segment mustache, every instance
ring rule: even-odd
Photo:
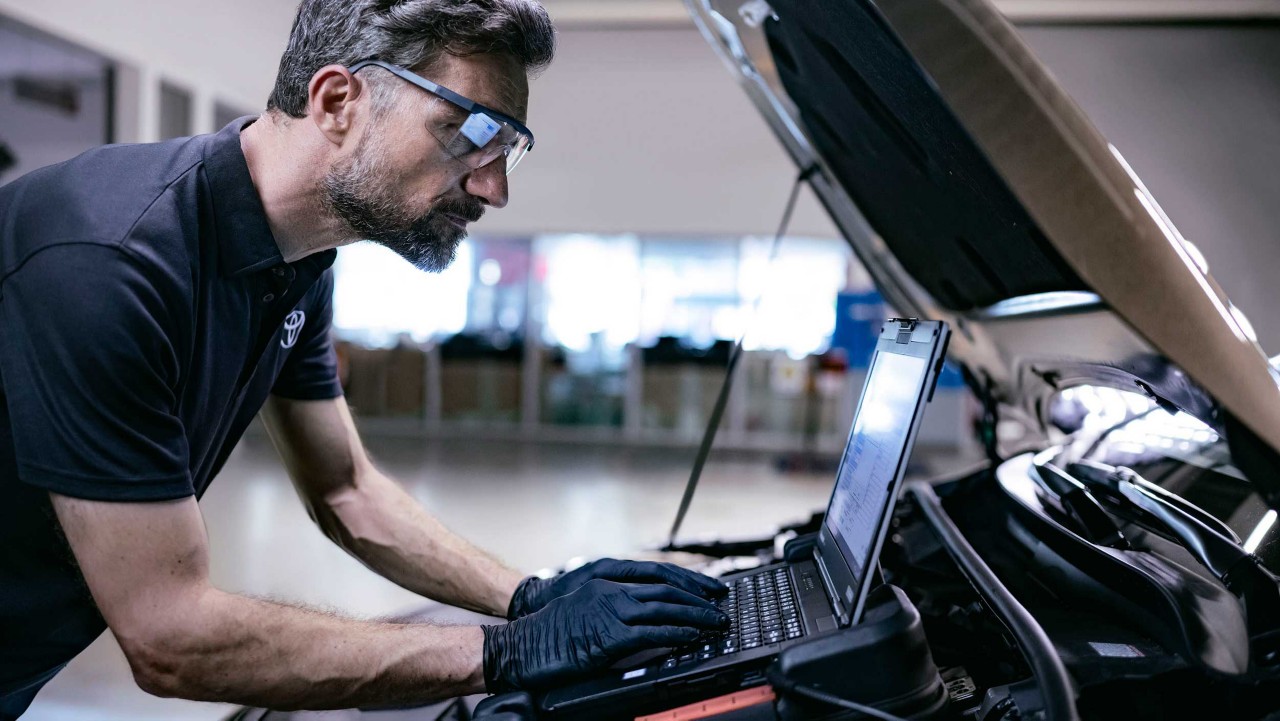
[[[480,201],[473,199],[444,199],[438,202],[433,212],[440,214],[448,214],[465,220],[470,223],[476,222],[482,218],[485,212],[484,206]]]

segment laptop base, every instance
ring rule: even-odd
[[[800,638],[787,639],[785,632],[774,642],[764,635],[759,645],[708,658],[678,659],[674,667],[669,664],[669,653],[640,657],[638,668],[624,663],[592,679],[549,692],[539,700],[545,717],[556,720],[631,721],[636,717],[766,684],[764,671],[783,649],[837,627],[834,614],[817,576],[817,567],[811,559],[794,563],[775,564],[727,576],[723,579],[727,584],[783,573],[788,577],[804,633]]]

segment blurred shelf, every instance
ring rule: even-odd
[[[711,357],[681,362],[648,349],[629,347],[625,368],[587,373],[569,371],[559,349],[539,348],[498,358],[476,357],[443,359],[439,344],[378,350],[340,344],[347,397],[363,433],[382,436],[585,444],[630,447],[697,448],[725,374]],[[716,440],[716,450],[838,453],[844,444],[865,374],[864,369],[825,369],[817,356],[796,360],[774,351],[749,351],[742,360]],[[960,452],[971,444],[969,428],[973,411],[964,388],[939,388],[921,431],[919,445]]]

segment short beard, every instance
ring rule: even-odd
[[[420,270],[435,273],[443,271],[454,261],[459,244],[468,234],[447,218],[446,213],[474,223],[485,211],[480,201],[470,197],[459,200],[441,198],[424,215],[416,215],[393,190],[383,149],[369,147],[370,134],[365,134],[361,139],[352,156],[340,161],[326,174],[323,183],[323,201],[326,208],[349,227],[356,236],[382,245],[396,252]]]

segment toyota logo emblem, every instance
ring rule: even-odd
[[[296,343],[305,322],[305,313],[300,310],[295,310],[286,317],[284,322],[281,343],[282,348],[288,349],[293,347]]]

